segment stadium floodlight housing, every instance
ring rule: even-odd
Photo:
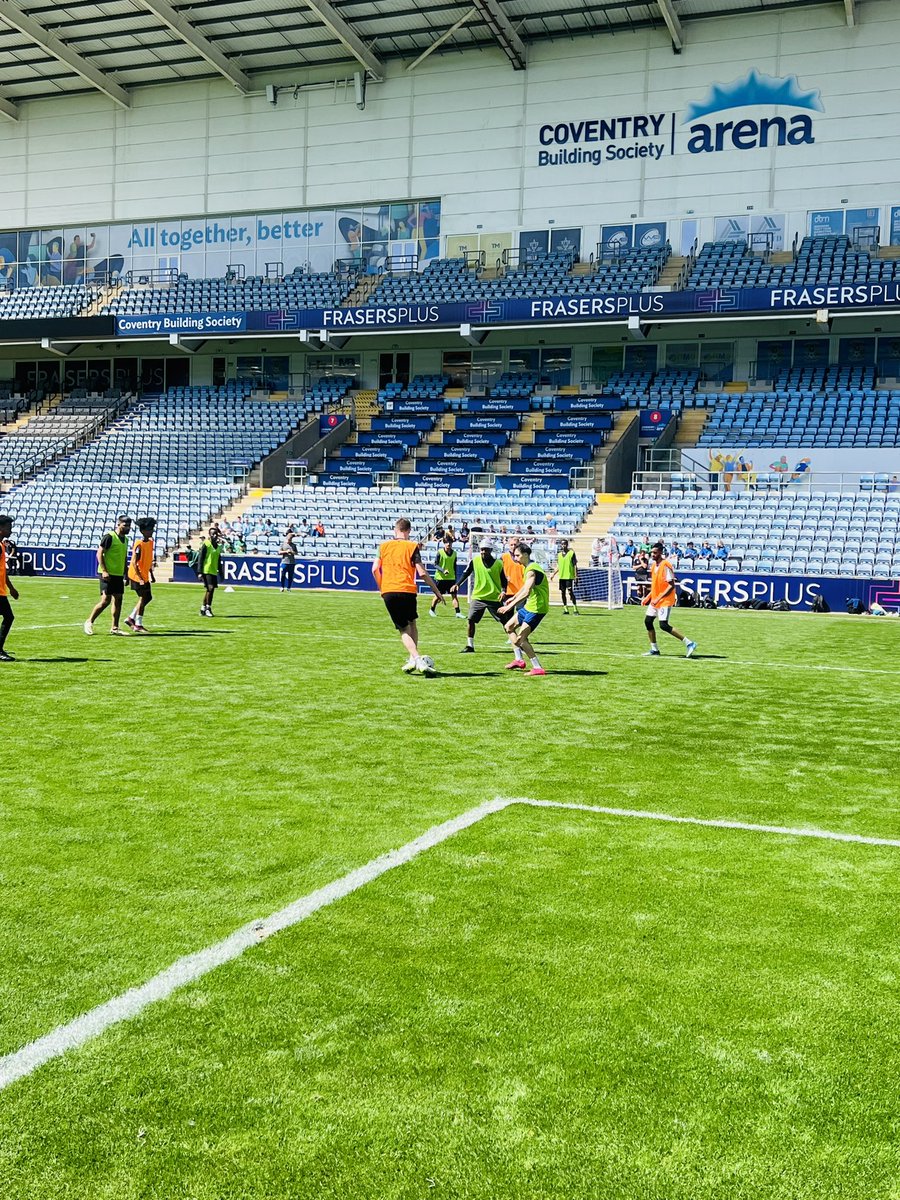
[[[525,70],[527,63],[527,51],[524,43],[505,14],[499,6],[499,0],[473,0],[473,5],[509,60],[515,70]]]

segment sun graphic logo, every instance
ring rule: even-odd
[[[752,69],[746,76],[727,84],[713,84],[704,100],[688,104],[682,124],[689,124],[688,151],[695,154],[734,150],[747,151],[772,145],[785,146],[809,145],[815,142],[811,112],[825,112],[819,90],[803,91],[796,76],[777,78]],[[788,116],[781,113],[758,117],[745,116],[739,119],[709,121],[705,118],[732,110],[761,107],[803,110]]]

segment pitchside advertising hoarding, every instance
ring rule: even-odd
[[[900,587],[895,581],[846,577],[821,577],[786,575],[762,575],[679,571],[679,581],[702,597],[710,597],[719,605],[736,605],[759,600],[767,602],[786,600],[795,609],[808,612],[817,596],[822,596],[833,610],[842,611],[848,598],[860,598],[867,607],[876,600],[890,611],[900,610]],[[319,559],[299,559],[295,565],[294,588],[369,593],[377,590],[369,560]],[[96,552],[92,550],[37,548],[19,548],[25,574],[61,578],[90,578],[96,576]],[[222,586],[278,587],[281,563],[278,557],[223,557]],[[174,582],[200,584],[187,563],[176,563],[173,572]],[[626,597],[634,593],[635,583],[631,572],[623,572],[623,583]],[[600,572],[584,569],[579,573],[586,591],[592,576],[600,576]]]

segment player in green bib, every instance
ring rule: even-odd
[[[499,610],[501,614],[512,613],[505,627],[514,648],[515,659],[507,665],[507,669],[525,669],[526,665],[523,655],[527,655],[533,669],[528,673],[533,676],[542,676],[546,674],[535,653],[529,637],[549,612],[549,578],[539,563],[532,562],[531,547],[522,540],[516,547],[514,557],[524,570],[524,583],[517,593],[502,604]]]
[[[574,590],[577,580],[578,571],[575,551],[569,548],[569,543],[567,539],[561,539],[559,543],[556,566],[550,578],[558,577],[560,594],[563,607],[563,615],[569,615],[568,602],[572,603],[573,615],[579,615]]]
[[[217,525],[209,529],[208,536],[201,545],[197,570],[198,578],[202,581],[204,589],[204,597],[200,613],[202,617],[213,617],[212,605],[222,568],[221,561],[223,550],[223,541]]]
[[[428,616],[435,617],[438,604],[442,603],[440,597],[450,594],[457,619],[463,619],[455,589],[458,555],[454,548],[453,538],[445,536],[438,550],[436,560],[437,564],[433,577],[439,592],[432,601]]]
[[[499,612],[501,599],[508,585],[502,562],[494,557],[495,547],[489,538],[480,543],[478,554],[472,559],[452,593],[454,601],[458,590],[471,577],[473,581],[468,610],[467,642],[461,653],[474,653],[475,630],[486,610],[502,626],[504,622]]]
[[[112,626],[110,631],[112,635],[128,636],[128,631],[119,629],[119,623],[124,595],[131,519],[123,515],[117,518],[115,529],[108,532],[101,540],[97,553],[98,572],[100,580],[101,599],[95,606],[83,626],[84,633],[92,636],[94,622],[101,612],[111,605]]]

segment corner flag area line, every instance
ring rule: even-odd
[[[900,849],[900,840],[825,830],[765,825],[745,822],[516,797],[497,797],[435,826],[398,849],[386,853],[264,918],[244,925],[219,942],[181,958],[143,984],[113,998],[0,1059],[0,1091],[71,1050],[79,1048],[117,1024],[137,1016],[150,1005],[164,999],[275,934],[296,925],[395,868],[405,864],[490,815],[516,805],[539,809],[549,809],[597,814],[619,819],[634,819],[779,836],[798,837],[895,848]]]

